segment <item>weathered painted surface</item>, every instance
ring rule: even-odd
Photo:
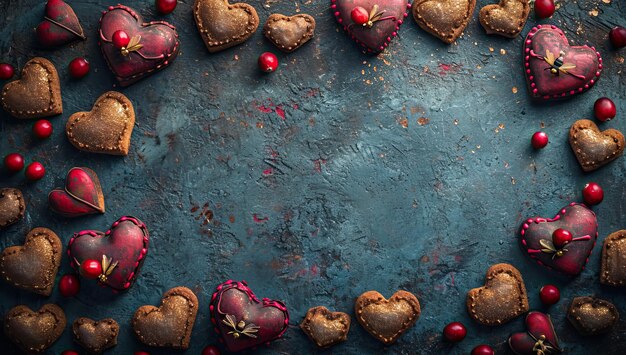
[[[580,189],[591,179],[605,187],[606,199],[597,209],[601,242],[610,232],[626,227],[624,206],[626,162],[623,158],[593,173],[583,174],[567,142],[568,127],[577,119],[591,117],[594,99],[607,94],[618,104],[618,118],[601,126],[625,129],[624,51],[613,51],[606,37],[609,25],[625,25],[626,9],[620,0],[562,2],[553,19],[540,22],[560,25],[574,44],[593,43],[604,56],[605,72],[595,89],[570,101],[540,105],[529,102],[521,65],[522,37],[511,40],[487,36],[477,20],[478,9],[489,2],[481,0],[462,40],[448,47],[424,32],[409,18],[387,51],[377,57],[364,55],[338,27],[326,1],[253,1],[263,23],[271,13],[310,13],[318,23],[315,39],[290,55],[280,54],[279,72],[265,76],[256,69],[257,56],[268,49],[278,53],[259,31],[247,43],[217,54],[208,54],[192,20],[190,0],[180,1],[174,15],[158,16],[152,1],[127,1],[148,20],[164,19],[177,26],[181,39],[181,54],[169,69],[122,90],[117,86],[97,47],[97,23],[104,6],[96,1],[71,1],[89,39],[52,51],[37,50],[32,30],[44,15],[42,1],[16,0],[0,2],[0,59],[20,67],[33,55],[45,56],[56,64],[62,80],[64,114],[52,119],[55,131],[51,139],[38,143],[30,134],[31,123],[0,114],[0,153],[16,151],[45,164],[48,174],[43,181],[27,185],[21,175],[0,178],[0,185],[21,187],[28,201],[26,220],[0,233],[0,247],[21,243],[28,229],[41,225],[55,230],[66,244],[74,230],[105,229],[122,214],[136,215],[148,224],[153,242],[138,281],[127,294],[108,296],[108,290],[85,283],[77,299],[62,299],[57,288],[49,299],[19,291],[4,284],[0,285],[0,314],[22,302],[34,308],[51,301],[64,308],[71,323],[76,317],[115,318],[121,325],[119,344],[112,353],[126,354],[146,347],[135,341],[128,321],[139,305],[158,304],[162,292],[180,284],[196,290],[201,305],[188,354],[198,354],[205,345],[218,341],[209,323],[209,297],[215,286],[226,279],[245,279],[258,296],[285,300],[293,320],[284,338],[260,353],[310,353],[316,350],[297,326],[309,307],[320,305],[351,313],[355,297],[372,288],[389,297],[398,288],[416,293],[424,310],[418,323],[393,346],[385,348],[354,322],[347,342],[334,348],[331,353],[466,353],[478,343],[488,343],[505,353],[508,334],[523,330],[523,318],[493,329],[472,323],[465,311],[466,290],[481,285],[490,264],[509,261],[523,272],[532,308],[542,310],[537,292],[544,283],[555,283],[562,288],[562,301],[549,309],[564,347],[574,353],[624,353],[625,320],[610,335],[582,339],[564,318],[572,297],[593,294],[614,302],[626,319],[624,292],[599,286],[600,243],[596,246],[585,272],[571,280],[544,271],[522,254],[514,234],[522,218],[538,215],[552,217],[564,204],[581,199]],[[82,153],[71,147],[62,130],[71,113],[89,109],[99,95],[110,89],[120,90],[134,102],[137,118],[130,154],[125,158]],[[62,184],[66,173],[72,166],[86,166],[98,172],[105,194],[107,214],[70,220],[53,216],[47,209],[46,193]],[[470,335],[455,347],[441,342],[440,330],[450,321],[463,321]],[[76,56],[88,57],[93,70],[84,80],[70,80],[66,65]],[[528,143],[533,132],[545,126],[551,140],[547,148],[535,153]],[[51,353],[74,347],[69,326]],[[64,259],[59,277],[70,270],[68,259]],[[538,21],[531,15],[523,35]],[[149,350],[154,354],[166,354],[170,351]]]

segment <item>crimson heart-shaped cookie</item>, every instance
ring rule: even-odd
[[[608,129],[601,132],[593,121],[583,119],[575,122],[570,128],[569,139],[570,145],[583,171],[588,172],[595,170],[609,163],[622,155],[625,147],[625,139],[622,133],[615,129]]]
[[[388,299],[376,291],[368,291],[360,295],[355,302],[355,311],[356,317],[359,322],[373,337],[387,345],[394,343],[401,335],[413,326],[418,319],[421,313],[421,309],[418,299],[412,293],[401,290],[395,293]]]
[[[21,190],[14,188],[0,188],[0,230],[10,225],[15,223],[19,220],[24,217],[25,209],[25,203]]]
[[[493,4],[485,6],[479,11],[479,19],[481,24],[488,34],[497,34],[506,37],[513,38],[517,37],[524,27],[530,10],[529,0],[500,0],[499,4]]]
[[[116,155],[127,155],[129,151],[132,133],[135,121],[135,115],[132,103],[127,97],[118,92],[111,91],[99,96],[90,112],[78,112],[71,115],[66,124],[66,134],[70,142],[78,149],[89,152]]]
[[[4,319],[4,332],[7,338],[13,342],[27,354],[38,353],[42,353],[52,345],[62,334],[66,325],[66,318],[62,309],[54,304],[45,304],[39,310],[35,312],[25,305],[19,305],[9,310]]]
[[[29,232],[23,245],[13,246],[4,249],[0,258],[0,275],[4,281],[16,287],[46,296],[50,295],[54,286],[55,279],[61,262],[62,245],[60,240],[56,234],[51,230],[46,228],[34,228]]]
[[[619,313],[617,309],[612,303],[602,299],[591,297],[575,297],[572,301],[567,314],[567,318],[580,334],[589,336],[596,335],[608,332],[619,322]]]
[[[119,332],[119,326],[117,322],[110,318],[104,319],[99,321],[95,321],[88,318],[82,317],[77,319],[73,322],[72,329],[74,336],[74,340],[90,353],[99,354],[112,347],[117,345],[117,339]]]
[[[620,230],[609,235],[604,241],[601,260],[600,282],[605,285],[614,286],[626,286],[626,230]]]
[[[325,307],[320,306],[309,309],[303,321],[301,322],[300,327],[305,334],[320,348],[327,348],[345,341],[347,337],[350,328],[351,320],[348,314],[341,312],[331,312]]]
[[[35,118],[40,118],[57,115],[63,113],[62,104],[60,82],[56,68],[51,62],[44,58],[36,57],[27,62],[23,68],[21,74],[21,78],[5,84],[2,90],[1,101],[4,110],[14,117],[22,119]]]
[[[285,52],[293,52],[313,37],[316,23],[313,17],[307,14],[300,14],[292,16],[287,16],[280,14],[271,14],[264,27],[264,34],[276,47]]]
[[[64,189],[57,188],[49,193],[48,198],[50,209],[56,213],[66,217],[76,217],[85,215],[105,212],[104,198],[101,186],[98,178],[95,172],[90,169],[82,167],[73,168],[68,172]]]
[[[146,305],[139,308],[135,313],[131,321],[134,332],[138,339],[143,343],[149,346],[160,347],[166,347],[174,349],[187,349],[189,345],[190,340],[198,309],[198,301],[196,295],[189,289],[185,287],[175,287],[166,292],[162,297],[161,304],[158,308],[150,305]]]
[[[472,17],[476,4],[476,0],[417,0],[413,2],[413,16],[418,25],[424,30],[448,44],[453,43],[463,32]]]
[[[282,336],[287,329],[289,321],[289,316],[287,308],[282,302],[265,298],[261,302],[254,294],[245,281],[239,282],[228,280],[218,286],[211,299],[210,309],[213,323],[217,332],[221,335],[228,351],[235,352],[255,347],[262,344],[270,342]]]
[[[397,36],[397,32],[408,15],[407,11],[412,6],[405,0],[331,0],[331,8],[339,24],[343,25],[344,29],[351,37],[356,42],[366,48],[368,52],[378,53],[384,50],[389,44],[393,38]],[[352,11],[356,8],[360,8],[368,20],[364,23],[355,23],[351,15]]]
[[[256,11],[254,7],[245,3],[239,3],[231,4],[226,0],[195,0],[193,14],[198,29],[207,48],[211,53],[218,52],[227,48],[243,43],[252,36],[257,29],[259,24],[259,19]]]
[[[74,234],[68,245],[68,253],[70,260],[70,264],[76,271],[80,272],[80,264],[87,260],[102,261],[102,273],[98,278],[99,283],[109,287],[116,291],[121,291],[129,289],[135,281],[148,251],[149,234],[146,225],[135,217],[125,216],[114,222],[110,229],[105,232],[86,230]]]
[[[527,331],[516,333],[510,336],[508,342],[510,347],[515,354],[522,355],[537,355],[539,350],[546,355],[559,353],[563,351],[559,347],[558,338],[555,332],[550,316],[540,312],[532,311],[526,317],[525,322]]]
[[[179,47],[178,35],[175,27],[165,21],[156,21],[144,23],[141,16],[134,10],[121,4],[116,6],[110,6],[100,19],[99,42],[102,52],[109,67],[122,86],[128,86],[143,78],[169,66],[178,55]],[[112,41],[113,34],[120,30],[125,32],[130,39],[129,44],[121,49],[115,46]]]
[[[44,21],[39,24],[36,29],[37,39],[42,46],[51,47],[60,46],[79,39],[86,39],[78,18],[71,7],[62,0],[48,0],[45,9]]]
[[[584,205],[576,203],[572,203],[560,210],[554,218],[545,218],[539,217],[527,219],[522,225],[520,231],[521,245],[530,257],[536,260],[538,264],[561,272],[571,276],[578,275],[583,271],[598,237],[596,214]]]
[[[544,100],[566,98],[587,91],[596,83],[600,76],[602,69],[602,59],[599,52],[593,47],[583,46],[570,46],[568,41],[562,30],[553,25],[537,25],[528,34],[523,46],[524,66],[529,91],[532,98]]]

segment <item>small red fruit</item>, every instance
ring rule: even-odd
[[[9,171],[11,173],[16,173],[22,170],[24,166],[24,159],[22,155],[18,153],[11,153],[4,157],[4,163],[5,169]]]
[[[158,11],[162,14],[168,14],[172,12],[173,12],[177,5],[177,0],[156,0],[155,3],[156,6]]]
[[[626,28],[625,28],[621,26],[615,26],[609,33],[609,38],[612,44],[616,49],[620,49],[621,48],[626,47]]]
[[[358,25],[362,25],[368,22],[369,20],[369,15],[368,11],[364,8],[360,6],[356,6],[351,12],[351,18],[354,23]]]
[[[221,351],[220,350],[217,346],[212,345],[208,345],[210,346],[205,347],[202,352],[202,355],[221,355]]]
[[[554,231],[552,235],[552,241],[555,247],[560,248],[564,247],[564,246],[572,241],[573,237],[571,232],[565,229],[559,228]]]
[[[117,30],[119,31],[114,32],[112,36],[112,41],[115,47],[119,49],[126,47],[129,43],[130,42],[130,38],[126,32],[122,30]]]
[[[542,303],[549,306],[550,305],[556,304],[560,299],[560,292],[558,288],[556,286],[548,284],[548,285],[543,286],[540,290],[540,298]]]
[[[604,196],[603,189],[598,184],[594,182],[589,182],[591,183],[586,184],[583,190],[583,198],[586,204],[590,206],[598,204],[602,202]]]
[[[76,274],[66,274],[61,277],[59,284],[59,290],[63,297],[73,297],[79,293],[80,287],[80,281]]]
[[[607,97],[603,97],[596,100],[594,104],[594,114],[598,120],[603,122],[608,121],[612,119],[616,116],[616,107],[613,101]]]
[[[14,73],[14,68],[12,65],[5,63],[0,63],[0,79],[5,80],[7,80],[13,77]]]
[[[278,68],[278,59],[276,55],[270,52],[264,52],[259,56],[258,61],[259,68],[263,71],[268,73],[273,72]]]
[[[42,119],[40,120],[39,120],[34,124],[32,129],[33,133],[36,137],[40,139],[44,139],[49,138],[53,131],[53,128],[51,122],[47,120],[43,119]]]
[[[466,327],[462,323],[458,322],[452,322],[445,326],[443,331],[443,335],[446,340],[450,342],[458,342],[462,341],[465,337],[467,333]]]
[[[99,277],[102,273],[102,266],[100,262],[92,259],[89,259],[82,262],[80,266],[81,275],[89,279],[95,279]]]
[[[534,8],[536,16],[541,19],[547,18],[553,15],[555,11],[555,7],[554,2],[553,0],[536,0],[535,3]]]
[[[63,355],[79,355],[79,353],[73,350],[65,350],[60,354]]]
[[[534,133],[531,139],[531,143],[534,149],[541,149],[545,147],[548,143],[548,135],[544,132],[539,131]]]
[[[90,67],[89,62],[85,59],[81,57],[77,57],[70,62],[69,66],[69,70],[70,74],[73,78],[78,79],[83,77],[88,74]]]
[[[472,349],[471,354],[472,355],[494,355],[495,353],[493,349],[488,345],[484,344],[481,344]]]
[[[150,353],[145,351],[136,351],[135,350],[134,355],[150,355]]]
[[[45,175],[45,169],[43,165],[41,163],[37,162],[33,162],[26,167],[25,174],[26,178],[30,181],[36,181],[42,179]]]

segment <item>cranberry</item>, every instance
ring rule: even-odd
[[[135,350],[134,355],[150,355],[150,353],[145,351],[136,351]]]
[[[73,350],[65,350],[60,354],[63,355],[79,355],[79,353]]]
[[[462,323],[458,322],[452,322],[445,326],[443,333],[444,338],[448,341],[453,342],[458,342],[462,341],[465,337],[467,333],[466,327]]]
[[[258,63],[259,67],[262,71],[270,73],[271,72],[275,71],[278,67],[278,59],[275,54],[274,54],[270,52],[264,52],[259,56]]]
[[[616,27],[612,29],[609,33],[609,38],[613,46],[618,49],[622,48],[626,46],[626,28],[625,28],[621,26],[616,26]]]
[[[548,284],[548,285],[543,286],[540,290],[540,298],[542,303],[546,305],[552,305],[557,303],[560,299],[560,292],[558,288],[556,286]]]
[[[51,122],[47,120],[43,119],[42,119],[40,120],[39,120],[34,124],[32,129],[33,133],[36,137],[40,139],[44,139],[49,138],[53,131],[53,128]]]
[[[24,160],[23,156],[18,153],[11,153],[4,157],[4,165],[6,169],[7,170],[12,173],[16,173],[22,170],[24,166]]]
[[[89,259],[82,262],[80,266],[81,275],[89,279],[94,279],[99,277],[102,273],[102,266],[100,262],[92,259]]]
[[[59,290],[63,297],[73,297],[79,293],[80,287],[80,281],[76,274],[66,274],[61,277],[59,284]]]
[[[493,355],[495,354],[494,350],[488,345],[482,344],[473,348],[471,352],[471,355]]]
[[[12,65],[5,63],[0,63],[0,79],[5,80],[7,80],[13,77],[14,73],[14,68]]]
[[[206,346],[203,350],[201,355],[220,355],[221,353],[221,352],[218,347],[213,345]]]
[[[70,74],[73,78],[78,79],[83,77],[88,74],[90,67],[90,66],[89,62],[85,59],[81,57],[77,57],[70,62],[69,66],[69,70]]]
[[[610,98],[603,97],[596,100],[594,104],[594,114],[598,120],[603,122],[608,121],[612,119],[616,116],[616,107],[614,103]]]
[[[589,182],[591,183],[586,184],[583,190],[583,198],[586,204],[590,206],[598,204],[602,202],[604,196],[603,189],[598,184],[594,182]]]
[[[130,38],[126,32],[122,30],[117,30],[119,31],[114,32],[112,36],[112,41],[115,47],[119,49],[126,47],[129,43],[130,42]]]
[[[548,135],[544,132],[539,131],[534,133],[531,139],[531,143],[534,149],[541,149],[545,147],[548,143]]]
[[[177,0],[156,0],[155,3],[157,9],[160,13],[165,14],[169,14],[174,11],[177,5]]]
[[[553,0],[536,0],[535,3],[534,8],[536,16],[541,19],[547,18],[553,15],[555,11],[555,7],[554,2]]]
[[[45,175],[45,169],[43,165],[41,163],[37,162],[33,162],[26,167],[25,174],[26,178],[30,181],[36,181],[42,179]]]
[[[356,6],[351,12],[351,18],[354,23],[358,25],[362,25],[368,22],[369,20],[369,15],[368,11],[364,8],[360,6]]]
[[[568,230],[559,228],[555,230],[552,234],[552,240],[555,247],[560,248],[564,247],[567,244],[572,241],[573,237],[571,232]]]

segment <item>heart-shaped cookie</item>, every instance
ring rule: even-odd
[[[271,14],[264,27],[264,34],[276,47],[285,52],[293,52],[313,37],[316,24],[314,18],[307,14],[300,14],[292,16],[287,16],[280,14]]]
[[[99,44],[107,64],[116,77],[121,86],[127,86],[170,65],[178,55],[179,47],[178,35],[175,27],[165,21],[156,21],[145,23],[139,14],[131,8],[121,5],[110,6],[100,19]],[[121,29],[131,39],[127,47],[117,48],[112,41],[113,34]]]
[[[368,52],[378,53],[384,50],[389,44],[393,38],[397,36],[397,32],[408,15],[407,11],[412,5],[405,0],[331,0],[331,8],[339,24],[343,25],[344,30],[349,34],[354,41],[366,48]],[[354,23],[351,14],[355,8],[360,8],[367,14],[367,22],[360,24]]]
[[[105,212],[104,198],[101,186],[98,178],[95,172],[88,168],[80,167],[70,169],[67,175],[64,189],[57,188],[51,191],[48,196],[49,206],[52,211],[66,217],[76,217],[85,215]]]
[[[529,0],[500,0],[499,4],[493,4],[485,6],[479,11],[479,21],[488,34],[495,34],[511,38],[517,37],[524,27],[530,10]]]
[[[573,203],[561,209],[553,219],[539,217],[527,219],[522,225],[520,231],[520,238],[522,247],[530,257],[536,260],[538,264],[564,273],[571,276],[578,275],[583,271],[597,239],[597,222],[595,213],[582,204]],[[570,241],[564,244],[560,244],[559,239],[554,233],[558,230],[569,232]]]
[[[448,44],[453,43],[463,32],[472,17],[477,0],[416,0],[413,4],[413,16],[418,25],[424,30]]]
[[[602,59],[599,52],[593,47],[583,46],[570,46],[562,30],[553,25],[536,25],[528,34],[523,46],[524,66],[529,92],[532,98],[544,100],[566,98],[587,91],[596,83],[600,76],[602,69]]]
[[[376,291],[368,291],[360,295],[355,302],[355,311],[356,317],[359,322],[373,337],[387,345],[394,343],[401,335],[414,325],[420,316],[421,310],[418,299],[411,293],[406,291],[400,290],[395,293],[391,298],[387,299],[381,294]]]
[[[167,291],[162,297],[161,304],[158,308],[150,305],[146,305],[139,308],[135,313],[131,321],[134,332],[138,339],[143,343],[149,346],[158,347],[166,347],[174,349],[187,349],[189,345],[190,340],[198,309],[198,301],[196,295],[189,289],[185,287],[176,287]]]
[[[481,324],[492,326],[500,325],[510,321],[520,315],[528,311],[529,307],[526,289],[522,276],[516,268],[509,264],[502,263],[491,266],[487,271],[485,285],[481,287],[472,289],[467,294],[466,305],[470,317]]]
[[[623,134],[619,131],[615,129],[608,129],[601,132],[593,121],[583,119],[575,122],[570,128],[569,139],[570,145],[583,171],[588,172],[595,170],[607,164],[621,156],[624,153],[625,141]]]
[[[90,112],[78,112],[71,115],[66,124],[66,134],[70,142],[77,148],[84,151],[114,155],[128,155],[131,137],[135,121],[135,115],[133,106],[130,100],[120,92],[109,91],[99,97]]]
[[[257,29],[259,24],[259,19],[256,11],[254,7],[245,3],[239,3],[231,4],[226,0],[195,0],[193,13],[197,27],[206,46],[209,52],[214,53],[242,43],[251,37]]]
[[[286,307],[282,302],[264,298],[261,302],[244,281],[240,282],[229,280],[218,286],[211,299],[210,309],[213,323],[216,330],[221,336],[228,351],[235,352],[255,347],[262,344],[268,343],[282,336],[287,329],[289,321],[289,315]]]
[[[55,66],[45,58],[35,57],[27,62],[23,68],[21,74],[21,78],[5,84],[2,90],[1,99],[2,105],[5,110],[14,117],[22,119],[35,118],[40,118],[57,115],[63,113],[62,106],[61,91],[59,78]]]
[[[117,337],[119,333],[119,324],[114,320],[109,318],[98,321],[82,317],[75,320],[72,326],[74,336],[74,340],[90,353],[99,354],[112,347],[117,345]]]
[[[351,320],[348,314],[341,312],[331,312],[325,307],[320,306],[309,309],[303,321],[301,322],[300,327],[305,334],[320,348],[327,348],[345,341],[347,337],[350,328]]]
[[[146,225],[137,218],[125,215],[118,220],[104,233],[99,231],[87,230],[75,233],[68,243],[68,253],[71,266],[80,272],[80,264],[87,260],[102,260],[102,266],[103,274],[98,277],[98,282],[117,291],[127,290],[135,282],[146,256],[148,249],[149,235]]]
[[[86,39],[78,18],[71,7],[62,0],[48,0],[45,9],[44,21],[39,24],[36,29],[37,38],[40,44],[45,47],[51,47],[60,46],[69,43],[78,39]]]
[[[0,188],[0,230],[10,225],[15,223],[19,220],[24,217],[25,209],[25,203],[21,190],[14,188]]]
[[[50,295],[54,286],[55,278],[61,262],[62,245],[60,240],[56,234],[51,230],[46,228],[34,228],[27,235],[24,245],[12,246],[4,249],[0,258],[0,275],[4,281],[16,287],[46,296]]]
[[[602,299],[590,297],[575,297],[572,301],[567,314],[567,318],[577,331],[583,335],[595,335],[609,332],[617,323],[619,319],[619,313],[617,309],[612,303]]]
[[[609,235],[604,242],[602,252],[601,263],[600,282],[605,285],[614,286],[626,286],[626,230],[620,230]]]
[[[51,346],[62,334],[66,325],[66,318],[62,309],[54,304],[45,304],[39,310],[35,312],[25,305],[19,305],[9,310],[4,319],[4,331],[7,338],[13,342],[27,354],[43,352]]]
[[[540,312],[534,311],[526,315],[525,323],[527,328],[526,332],[515,333],[509,337],[509,345],[515,354],[522,355],[535,355],[542,354],[546,355],[559,353],[563,351],[559,347],[558,338],[555,332],[550,316]],[[538,354],[537,349],[543,352]]]

